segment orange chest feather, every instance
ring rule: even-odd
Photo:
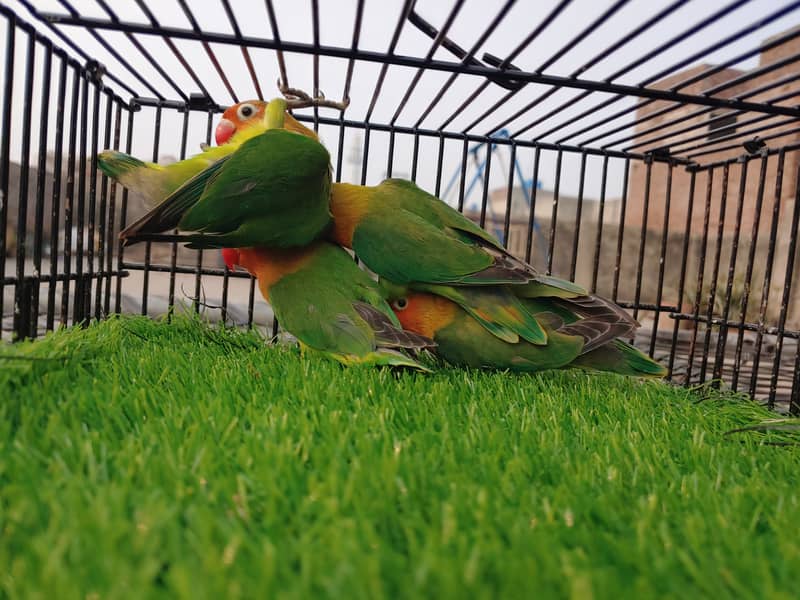
[[[441,297],[428,294],[413,294],[408,299],[408,306],[403,310],[394,310],[403,328],[420,334],[433,339],[437,331],[448,325],[455,319],[457,312],[457,305],[451,301]]]
[[[301,250],[291,249],[244,248],[240,250],[239,264],[247,270],[258,279],[259,288],[265,299],[269,300],[269,289],[284,276],[297,271],[309,262],[313,254],[313,247]]]
[[[367,212],[369,207],[369,193],[366,188],[349,184],[335,183],[332,187],[330,209],[333,216],[333,224],[332,237],[335,242],[347,248],[352,248],[354,230]]]

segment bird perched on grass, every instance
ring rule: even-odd
[[[391,305],[404,329],[418,333],[434,340],[437,345],[435,352],[451,364],[479,368],[505,369],[531,372],[554,368],[573,367],[637,376],[662,377],[667,373],[662,366],[629,344],[610,336],[608,329],[582,318],[559,300],[546,298],[523,300],[542,325],[548,336],[548,345],[534,345],[522,339],[514,344],[490,335],[481,324],[457,304],[443,297],[427,293],[411,292],[401,296],[390,296]]]
[[[407,354],[436,346],[432,340],[416,333],[402,330],[400,323],[384,299],[377,282],[361,269],[341,247],[325,241],[320,241],[299,249],[254,248],[224,249],[223,256],[230,270],[239,264],[256,277],[262,295],[271,305],[282,327],[296,337],[303,346],[346,365],[385,365],[409,367],[420,370],[428,370]]]

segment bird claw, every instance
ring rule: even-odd
[[[290,87],[286,85],[279,79],[277,83],[277,87],[286,100],[288,109],[315,107],[325,107],[334,108],[343,111],[349,106],[350,99],[346,98],[341,101],[327,100],[322,90],[317,90],[317,95],[313,97],[307,93],[299,89]]]

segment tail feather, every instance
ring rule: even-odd
[[[380,348],[363,356],[348,355],[331,352],[322,352],[322,354],[346,366],[380,366],[403,367],[410,368],[419,371],[428,373],[433,372],[429,368],[401,352],[390,348]]]
[[[664,377],[667,373],[667,369],[642,352],[631,345],[621,340],[616,340],[580,356],[567,366],[603,371],[612,372],[625,375],[645,377]]]

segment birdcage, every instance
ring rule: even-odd
[[[116,234],[145,209],[141,201],[96,171],[96,152],[109,147],[156,161],[183,158],[211,140],[212,126],[225,106],[249,98],[279,95],[274,81],[352,102],[344,112],[319,107],[295,113],[315,128],[331,152],[336,179],[371,185],[391,176],[409,178],[473,218],[536,268],[573,280],[629,309],[642,325],[634,342],[669,367],[671,381],[687,385],[716,380],[774,405],[800,409],[800,291],[797,278],[800,58],[799,2],[520,2],[366,2],[262,2],[36,1],[18,0],[0,6],[2,39],[2,120],[0,124],[0,306],[3,316],[2,340],[33,337],[52,329],[118,313],[167,314],[179,307],[239,325],[278,328],[249,276],[226,270],[216,252],[189,251],[176,244],[122,248]]]

